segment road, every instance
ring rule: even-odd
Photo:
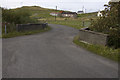
[[[118,65],[116,62],[109,60],[105,58],[92,53],[80,47],[79,47],[72,42],[73,38],[79,31],[79,30],[69,27],[61,25],[49,24],[52,28],[50,31],[33,35],[24,36],[6,39],[3,39],[3,73],[2,73],[4,78],[117,78],[118,76]]]

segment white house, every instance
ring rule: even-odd
[[[58,13],[53,12],[51,13],[49,14],[53,16],[58,16]]]
[[[104,15],[99,11],[97,15],[98,17],[102,17]]]

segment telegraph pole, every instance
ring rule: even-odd
[[[56,15],[57,11],[57,7],[56,5],[56,11],[55,16],[55,20],[56,22],[57,13]]]
[[[84,11],[84,5],[82,8],[82,11]]]
[[[84,9],[84,5],[82,8],[83,13],[85,13]],[[83,24],[83,28],[85,25],[85,23],[83,19],[83,23],[82,21]]]
[[[84,13],[86,13],[87,9],[86,8]]]

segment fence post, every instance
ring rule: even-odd
[[[83,23],[83,28],[85,25],[84,24],[84,20]]]

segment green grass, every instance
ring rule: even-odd
[[[87,44],[79,41],[79,36],[76,36],[73,41],[76,45],[80,46],[94,53],[107,58],[118,62],[119,60],[118,56],[119,58],[120,56],[119,52],[120,54],[120,49],[114,49],[107,47],[99,45]]]
[[[83,27],[83,22],[78,20],[59,20],[57,21],[50,21],[47,23],[56,24],[64,25],[68,26],[78,29],[85,27],[88,27],[90,25],[90,21],[85,21],[84,25],[85,24]]]
[[[69,18],[57,17],[57,21],[55,21],[55,17],[50,15],[51,12],[58,12],[61,10],[57,10],[57,11],[54,9],[50,9],[44,8],[37,6],[26,6],[19,8],[13,10],[21,10],[19,9],[29,11],[31,13],[31,17],[36,19],[40,21],[38,22],[47,22],[53,24],[58,24],[65,25],[79,29],[84,27],[88,27],[90,25],[91,21],[91,19],[96,19],[97,17],[97,13],[95,12],[93,13],[79,14],[77,19]],[[83,20],[85,22],[85,26],[83,26]],[[66,19],[68,20],[65,20]]]
[[[48,26],[48,27],[42,30],[36,30],[30,31],[18,32],[16,31],[5,34],[7,35],[3,34],[2,33],[2,38],[8,38],[20,36],[29,35],[35,34],[48,31],[51,30],[51,27]]]
[[[57,24],[69,26],[77,29],[80,29],[84,27],[89,27],[91,23],[91,19],[96,19],[97,18],[96,13],[88,13],[86,14],[81,14],[77,16],[79,17],[75,19],[71,18],[63,18],[57,17],[56,21],[55,22],[54,18],[49,19],[51,18],[48,19],[50,20],[47,20],[48,23],[53,24]],[[84,26],[83,24],[84,21]]]
[[[54,17],[49,14],[52,12],[59,12],[59,10],[55,11],[57,10],[53,9],[43,8],[39,6],[22,6],[24,7],[13,9],[14,10],[22,10],[29,11],[31,13],[31,17],[39,19],[46,19]]]
[[[79,14],[77,19],[69,18],[67,18],[57,17],[57,21],[53,20],[55,19],[53,15],[52,17],[50,14],[52,12],[58,12],[61,10],[57,10],[57,11],[54,9],[50,9],[44,8],[37,6],[25,6],[20,8],[14,9],[12,10],[23,10],[27,11],[31,13],[31,17],[36,19],[40,21],[38,22],[47,22],[53,24],[57,24],[64,25],[76,28],[77,29],[79,29],[85,27],[89,27],[91,22],[91,19],[96,19],[97,17],[97,13],[95,12],[93,13]],[[85,26],[83,26],[83,20],[85,22]],[[66,19],[68,20],[65,20]]]

